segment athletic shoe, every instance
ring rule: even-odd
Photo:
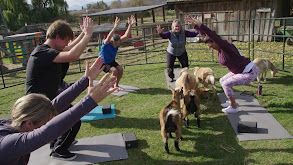
[[[51,157],[51,158],[55,159],[64,160],[72,160],[76,158],[76,155],[75,154],[70,152],[66,149],[62,149],[61,147],[58,147],[52,151],[50,155]]]
[[[224,103],[220,105],[225,108],[231,105],[230,101],[228,100]]]
[[[226,108],[222,109],[222,112],[229,113],[237,113],[239,111],[238,107],[235,109],[230,106],[229,106]]]

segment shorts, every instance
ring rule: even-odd
[[[109,72],[111,67],[117,67],[119,64],[114,60],[112,63],[108,64],[103,64],[103,66],[105,66],[103,71],[106,73],[108,73]]]

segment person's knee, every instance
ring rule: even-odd
[[[123,67],[119,65],[116,67],[116,68],[118,72],[119,73],[123,73]]]
[[[110,71],[113,75],[117,75],[118,71],[117,68],[113,67],[111,67]]]
[[[219,81],[222,87],[223,79],[224,78],[220,78]]]

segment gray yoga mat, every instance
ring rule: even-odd
[[[123,85],[120,84],[118,85],[126,90],[116,92],[116,91],[110,94],[114,95],[121,96],[122,96],[129,93],[129,92],[133,92],[139,89],[140,88],[124,85]],[[99,81],[94,80],[94,84],[98,83]]]
[[[117,134],[112,134],[97,136],[78,139],[78,143],[69,147],[69,151],[76,154],[78,156],[74,160],[66,161],[61,160],[53,159],[49,156],[50,152],[49,146],[48,144],[31,153],[30,159],[28,164],[31,165],[77,165],[94,164],[109,161],[128,159],[128,154],[126,150],[124,141],[121,133],[115,133]]]
[[[168,73],[166,68],[164,71],[167,85],[168,90],[170,85],[172,88],[175,88],[175,82],[178,78],[181,71],[181,68],[176,68],[174,69],[174,73],[175,77],[174,75],[174,81],[172,82],[169,81],[169,78]]]
[[[235,92],[235,97],[236,101],[239,106],[239,112],[235,114],[227,114],[227,116],[232,126],[234,131],[238,137],[239,141],[257,140],[270,139],[280,139],[293,138],[291,134],[269,113],[266,109],[262,107],[254,96],[246,95],[239,95],[243,92]],[[248,121],[257,122],[257,133],[238,133],[237,128],[238,122],[241,121]],[[223,93],[218,93],[218,97],[221,103],[224,103],[227,99],[226,95]]]

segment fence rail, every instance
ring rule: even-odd
[[[269,18],[267,19],[237,20],[229,21],[209,22],[207,25],[212,29],[216,27],[225,28],[225,24],[228,22],[235,22],[249,24],[248,30],[238,30],[238,34],[218,34],[223,38],[233,42],[244,55],[252,59],[252,60],[258,57],[265,58],[270,58],[273,62],[280,70],[293,73],[293,45],[293,37],[291,34],[291,30],[293,35],[293,26],[287,22],[292,22],[293,18]],[[166,62],[166,56],[165,54],[168,41],[160,38],[156,31],[156,24],[150,24],[146,26],[133,27],[132,32],[132,38],[127,41],[120,46],[116,60],[124,67],[136,65],[140,65],[164,63]],[[37,43],[45,40],[44,36],[38,36],[36,37],[28,37],[20,39],[12,39],[0,41],[0,68],[1,76],[0,89],[11,87],[25,83],[25,72],[26,62],[33,48]],[[205,44],[199,41],[194,42],[188,42],[186,46],[190,63],[199,61],[202,62],[213,62],[217,61],[216,51],[207,48]],[[84,60],[90,60],[98,57],[101,44],[103,38],[92,38],[93,42],[89,43],[85,53],[83,53],[79,60],[71,64],[67,74],[72,74],[79,73],[84,71]],[[254,25],[269,20],[273,23],[273,28],[269,34],[260,34],[259,32],[264,30],[256,29]],[[23,49],[21,55],[11,49],[10,42],[14,43],[15,48]],[[164,22],[160,25],[167,30],[170,30],[171,23]],[[101,37],[103,32],[95,32],[95,37]],[[269,42],[259,42],[261,37],[271,41]],[[15,61],[14,59],[22,59],[24,60]],[[231,31],[235,32],[235,28]],[[255,26],[260,28],[262,26]]]

